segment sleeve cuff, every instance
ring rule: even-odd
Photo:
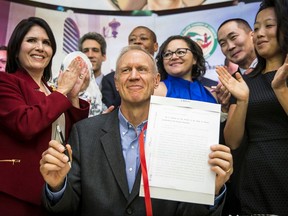
[[[61,199],[63,195],[67,185],[67,178],[66,176],[64,184],[61,190],[57,192],[52,192],[49,188],[47,183],[45,184],[45,188],[46,194],[48,198],[51,202],[55,204],[56,203]]]
[[[226,190],[226,185],[224,184],[225,185],[221,188],[220,193],[219,195],[215,197],[214,205],[212,207],[211,205],[209,209],[212,210],[216,209],[221,201],[223,200],[223,198],[225,195],[227,188]]]

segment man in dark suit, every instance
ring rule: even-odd
[[[114,79],[115,71],[111,71],[111,72],[105,75],[102,80],[102,87],[101,91],[102,95],[102,101],[106,106],[107,107],[114,106],[115,108],[119,107],[121,103],[121,99],[119,94],[116,88]]]
[[[250,73],[257,64],[257,60],[252,37],[253,31],[249,24],[246,20],[239,18],[234,18],[223,21],[220,25],[217,31],[217,38],[222,52],[225,56],[225,61],[234,63],[240,67],[231,73],[239,72],[246,75]],[[220,82],[214,90],[216,92],[218,100],[222,105],[222,111],[228,112],[229,106],[230,93],[223,87]]]
[[[70,137],[69,142],[73,149],[73,160],[71,169],[67,162],[69,158],[63,154],[64,148],[58,141],[50,141],[48,150],[43,153],[40,163],[40,171],[47,184],[43,196],[43,202],[48,211],[62,215],[99,215],[103,216],[124,215],[131,215],[142,216],[146,215],[144,198],[139,196],[141,173],[139,166],[139,148],[138,141],[139,135],[147,122],[151,96],[159,83],[160,79],[154,59],[147,51],[138,46],[130,46],[123,49],[116,63],[115,83],[121,97],[121,106],[112,112],[86,119],[74,125]],[[208,163],[216,175],[215,189],[216,201],[214,206],[184,203],[173,201],[157,199],[151,199],[153,212],[154,215],[168,216],[177,215],[189,216],[194,215],[221,215],[224,199],[225,188],[224,184],[229,178],[232,172],[233,163],[229,148],[223,145],[212,145]],[[66,145],[70,154],[72,150],[70,145]]]
[[[146,50],[147,50],[153,57],[155,52],[157,52],[158,48],[157,38],[155,33],[152,30],[145,26],[138,26],[133,29],[129,35],[128,40],[128,44],[131,45],[138,45],[145,49]],[[116,71],[112,71],[112,72],[104,76],[102,80],[102,90],[101,88],[102,96],[102,100],[104,104],[108,107],[112,106],[112,105],[116,108],[120,105],[121,101],[120,96],[118,92],[115,87],[114,76]]]

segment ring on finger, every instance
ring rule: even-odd
[[[226,169],[226,173],[229,173],[232,169],[232,167],[230,167],[227,171]]]

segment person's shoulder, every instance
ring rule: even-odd
[[[0,78],[3,79],[17,79],[17,75],[16,77],[14,73],[1,72],[0,74]]]
[[[105,79],[105,77],[108,78],[113,77],[114,79],[115,71],[113,71],[109,73],[104,76]]]
[[[8,83],[10,85],[16,84],[19,85],[19,83],[25,83],[25,81],[22,77],[15,73],[11,73],[1,72],[0,75],[0,79],[2,83],[5,82],[3,83]]]
[[[159,96],[166,96],[167,92],[167,88],[164,82],[162,80],[154,91],[154,95]]]
[[[103,77],[102,82],[102,84],[104,80],[104,83],[107,82],[113,82],[114,80],[115,71],[113,71],[107,74]]]

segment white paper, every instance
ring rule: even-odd
[[[210,145],[217,144],[219,140],[220,112],[220,105],[209,103],[182,99],[168,98],[166,97],[152,96],[151,99],[145,143],[145,150],[151,198],[155,198],[179,201],[212,205],[214,204],[215,182],[215,174],[211,171],[208,162],[210,150]],[[144,196],[143,182],[141,179],[140,196]]]

